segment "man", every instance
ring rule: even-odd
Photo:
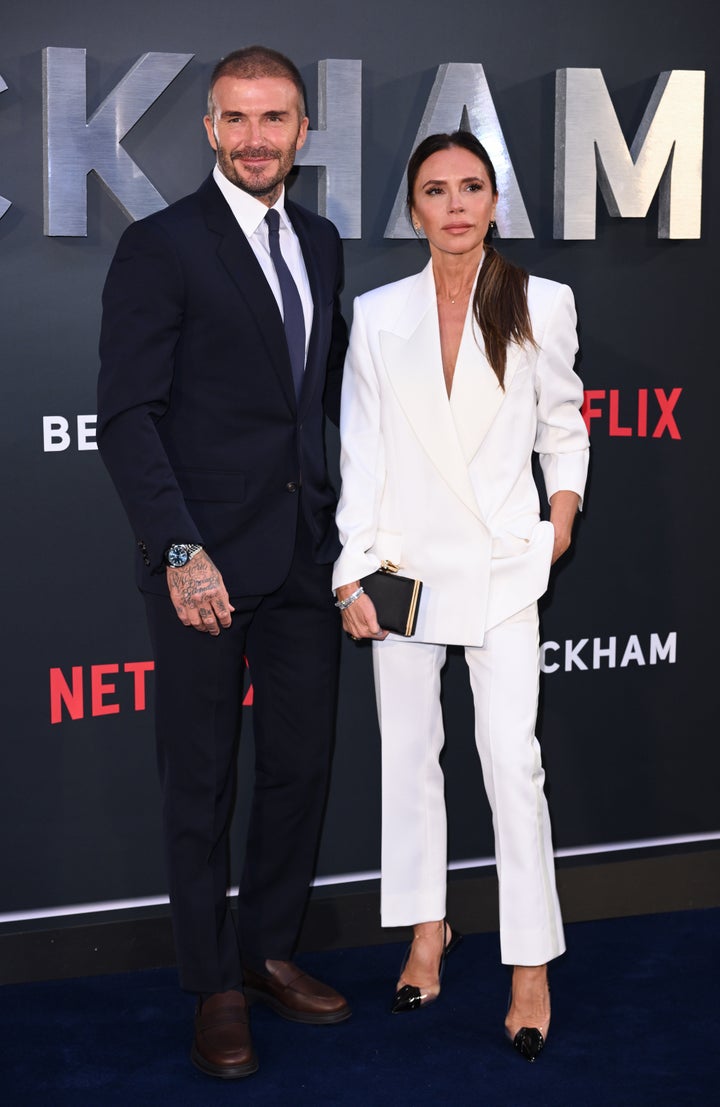
[[[258,1069],[247,1020],[246,1000],[263,1001],[289,1020],[335,1024],[351,1014],[342,995],[304,974],[291,961],[313,871],[328,777],[336,698],[339,628],[330,587],[331,564],[340,550],[334,521],[335,495],[327,475],[323,439],[324,408],[336,416],[346,329],[338,308],[343,255],[335,226],[285,199],[284,182],[307,135],[302,78],[290,59],[264,47],[249,47],[223,58],[212,75],[205,127],[218,164],[197,192],[126,229],[110,269],[103,296],[98,444],[137,536],[139,584],[145,599],[156,666],[156,723],[169,886],[181,987],[198,994],[192,1059],[201,1070],[221,1078],[242,1078]],[[255,779],[236,930],[226,895],[245,656],[254,686]]]

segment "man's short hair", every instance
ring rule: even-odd
[[[304,84],[299,70],[289,58],[281,53],[270,48],[259,45],[253,45],[235,51],[220,60],[216,65],[211,75],[208,96],[208,113],[212,119],[214,115],[213,91],[216,83],[220,78],[227,76],[239,79],[256,79],[268,77],[278,77],[290,80],[294,85],[298,94],[299,107],[301,119],[306,115],[306,100]]]

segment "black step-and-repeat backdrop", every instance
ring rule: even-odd
[[[426,260],[425,246],[413,239],[398,201],[407,156],[419,137],[431,130],[470,126],[486,141],[499,169],[501,249],[531,271],[572,285],[581,319],[581,358],[592,449],[591,481],[574,551],[556,573],[544,611],[541,727],[558,852],[568,854],[718,837],[718,755],[715,656],[719,380],[717,349],[717,15],[704,0],[657,0],[650,20],[641,4],[518,0],[450,9],[419,0],[263,5],[180,0],[92,5],[32,0],[3,14],[0,48],[0,287],[3,611],[0,923],[159,900],[165,895],[152,730],[153,664],[132,572],[134,541],[96,451],[94,410],[101,284],[126,222],[194,189],[213,165],[201,124],[208,76],[216,58],[240,45],[261,41],[293,56],[307,81],[313,131],[291,190],[294,198],[333,217],[346,240],[346,312],[355,294],[418,270]],[[319,880],[340,884],[377,872],[379,860],[379,747],[368,650],[345,644],[335,769],[318,869]],[[482,864],[492,853],[491,829],[473,748],[470,698],[461,655],[452,655],[445,680],[451,862]],[[240,768],[240,809],[252,763],[251,688]],[[338,433],[330,427],[327,445],[336,465]]]

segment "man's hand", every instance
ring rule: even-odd
[[[167,578],[170,595],[180,621],[186,626],[191,626],[200,631],[216,636],[220,633],[220,627],[229,627],[231,623],[231,614],[235,609],[230,603],[228,594],[219,571],[205,551],[201,550],[182,567],[167,569]]]

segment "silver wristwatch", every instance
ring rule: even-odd
[[[204,548],[199,544],[174,543],[164,552],[164,562],[168,567],[177,568],[183,567],[199,552]]]

